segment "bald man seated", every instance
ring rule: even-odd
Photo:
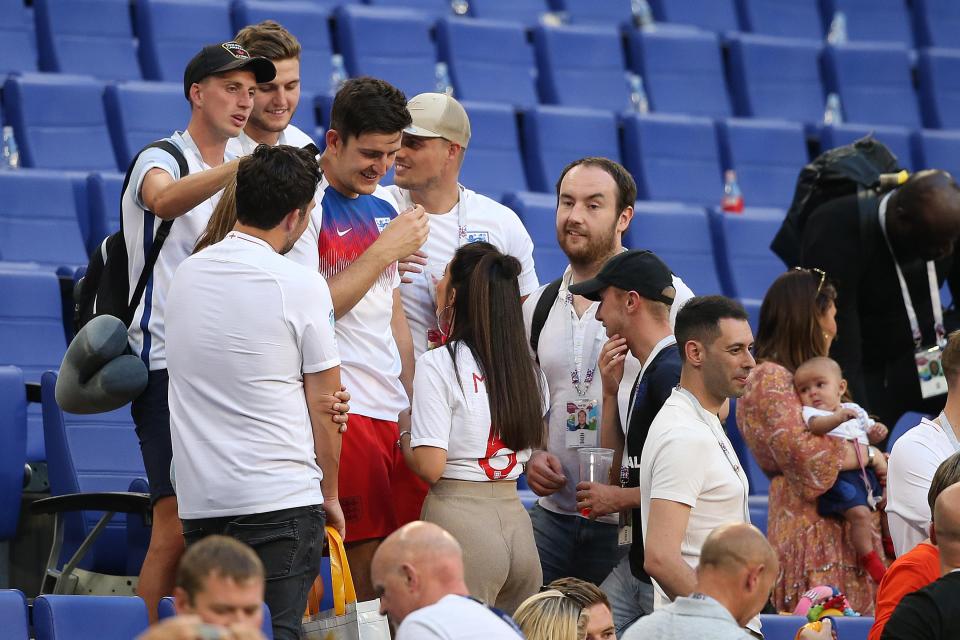
[[[931,529],[931,541],[939,548],[942,577],[929,585],[904,597],[896,608],[883,630],[881,640],[951,640],[960,638],[960,484],[954,484],[943,490],[937,498],[934,507],[934,520]]]
[[[679,597],[672,603],[639,620],[625,631],[622,640],[644,640],[650,638],[696,638],[700,640],[748,640],[753,637],[743,627],[762,610],[769,597],[779,570],[779,564],[775,551],[756,527],[746,523],[732,523],[715,528],[707,538],[701,550],[700,561],[696,571],[697,581],[695,591],[688,597]]]
[[[380,602],[380,613],[386,615],[395,631],[395,640],[481,640],[514,640],[524,637],[510,616],[471,597],[464,581],[463,553],[459,543],[444,529],[432,523],[416,521],[402,527],[384,539],[374,555],[371,567],[371,582]]]

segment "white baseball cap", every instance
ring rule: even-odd
[[[470,123],[466,112],[460,103],[451,96],[441,93],[423,93],[414,97],[408,102],[407,107],[412,119],[412,124],[404,129],[404,133],[425,138],[443,138],[467,148],[471,135]]]

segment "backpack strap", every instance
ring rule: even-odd
[[[549,283],[544,289],[538,301],[533,313],[531,325],[530,346],[539,363],[538,350],[539,338],[551,309],[558,296],[562,281],[562,277]]]
[[[127,326],[129,326],[139,305],[159,256],[160,251],[169,233],[174,220],[163,220],[157,230],[150,251],[145,257],[145,263],[136,286],[133,292],[127,312],[123,320]],[[126,174],[121,194],[125,194],[134,167],[141,154],[149,148],[158,148],[169,154],[177,161],[181,180],[189,174],[189,167],[186,159],[179,147],[167,140],[159,140],[148,145],[138,153],[131,163]]]

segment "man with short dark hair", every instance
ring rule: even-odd
[[[693,592],[701,548],[710,532],[721,524],[750,521],[747,502],[748,480],[717,415],[726,400],[743,395],[748,374],[756,364],[752,355],[753,337],[745,310],[738,302],[721,296],[705,296],[692,298],[679,312],[674,330],[682,362],[680,382],[651,424],[641,455],[640,479],[642,528],[644,544],[644,567],[656,585],[655,608]]]
[[[168,319],[171,427],[180,517],[188,546],[213,533],[230,535],[253,546],[269,576],[264,597],[271,610],[275,638],[298,639],[308,592],[318,572],[325,522],[344,533],[344,517],[337,497],[341,435],[323,397],[340,389],[340,364],[334,332],[334,309],[323,277],[283,257],[306,229],[320,173],[312,152],[294,147],[262,145],[238,163],[236,191],[237,223],[225,239],[187,258],[178,269],[168,295]]]

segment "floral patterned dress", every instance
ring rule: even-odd
[[[875,598],[875,586],[865,571],[859,568],[855,550],[849,536],[849,525],[837,517],[822,517],[817,512],[817,498],[834,484],[843,461],[847,444],[841,439],[808,433],[802,420],[800,399],[794,388],[792,373],[776,363],[765,362],[755,368],[748,379],[744,396],[737,403],[737,424],[759,465],[771,478],[769,500],[768,539],[777,552],[781,563],[780,574],[774,589],[773,604],[781,611],[792,611],[803,593],[814,586],[833,585],[842,590],[855,610],[865,615],[872,615]],[[883,554],[877,525],[874,544],[878,553]]]

